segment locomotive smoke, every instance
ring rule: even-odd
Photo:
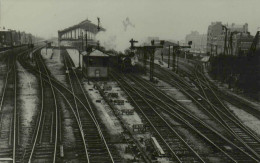
[[[129,48],[130,46],[130,42],[129,44],[130,39],[135,38],[133,39],[138,39],[139,43],[142,38],[139,34],[138,36],[137,32],[138,28],[135,28],[135,26],[133,22],[127,17],[126,19],[122,21],[117,24],[113,24],[113,26],[109,28],[108,29],[107,27],[105,32],[100,32],[96,35],[96,39],[100,41],[100,45],[104,47],[108,50],[114,50],[124,52],[124,50]]]

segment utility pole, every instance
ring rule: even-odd
[[[150,81],[153,81],[154,71],[154,54],[155,50],[154,49],[150,50],[152,51],[150,54]]]
[[[218,54],[218,45],[215,45],[215,51],[217,57]]]
[[[227,54],[227,36],[228,28],[226,26],[222,25],[222,29],[226,30],[225,31],[225,36],[224,49],[224,54]]]
[[[176,69],[175,70],[177,74],[178,72],[178,56],[179,50],[177,50],[176,53]],[[179,40],[177,44],[178,44],[178,48],[179,46]]]
[[[162,61],[163,63],[163,49],[161,49],[161,53]]]
[[[175,50],[173,45],[172,59],[172,71],[175,71],[175,60],[176,60],[175,56],[175,52],[176,48]]]
[[[168,69],[170,65],[170,54],[171,56],[170,51],[170,46],[169,44],[169,48],[168,59]]]
[[[147,57],[146,50],[143,50],[143,60],[144,72],[146,75],[146,69],[147,61]]]
[[[84,50],[84,45],[83,38],[84,40],[83,33],[82,31],[81,34],[81,39],[82,45],[81,46],[83,52]]]

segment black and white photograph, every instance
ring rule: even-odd
[[[260,163],[260,0],[0,0],[0,163]]]

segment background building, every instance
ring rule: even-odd
[[[253,38],[248,31],[248,25],[247,23],[240,25],[242,24],[237,24],[233,23],[229,25],[225,25],[220,22],[212,22],[210,26],[209,24],[207,35],[207,53],[214,56],[215,55],[223,54],[224,53],[225,41],[225,37],[226,37],[226,42],[227,49],[226,53],[227,55],[231,55],[246,54],[250,48],[251,44],[252,44]],[[224,35],[226,34],[225,27],[227,30],[227,36]]]
[[[191,33],[187,35],[186,36],[185,40],[185,44],[188,44],[189,41],[192,41],[192,45],[190,51],[193,52],[206,53],[207,37],[207,35],[205,34],[199,34],[199,32],[197,31],[191,31]]]

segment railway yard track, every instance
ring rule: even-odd
[[[0,142],[1,146],[0,157],[2,161],[21,162],[65,162],[69,161],[80,162],[124,162],[120,155],[95,106],[84,86],[81,71],[77,69],[65,48],[56,49],[63,65],[65,81],[58,80],[46,64],[46,60],[41,53],[42,47],[36,47],[32,53],[32,61],[28,59],[29,54],[28,50],[6,56],[2,61],[6,63],[5,74],[0,106],[1,120]],[[156,84],[149,81],[144,77],[137,74],[124,74],[111,70],[111,79],[117,83],[123,91],[144,123],[146,130],[151,136],[155,137],[165,153],[161,156],[168,158],[170,162],[260,162],[260,138],[256,133],[242,123],[240,119],[233,114],[225,104],[225,96],[218,91],[215,86],[206,79],[202,72],[202,68],[196,65],[196,69],[189,67],[185,70],[179,70],[180,75],[155,65],[155,77],[176,88],[189,98],[211,122],[194,114],[186,107],[168,94]],[[30,140],[24,147],[20,147],[20,137],[23,133],[20,124],[20,111],[17,105],[17,69],[16,64],[18,60],[21,66],[36,77],[39,84],[39,103],[37,109],[37,113],[32,120]],[[68,132],[65,125],[70,122],[74,139],[69,141],[65,136]],[[244,102],[239,106],[242,107],[247,106]],[[147,157],[146,162],[151,162],[150,158]],[[146,150],[139,147],[143,152]],[[212,121],[215,125],[211,126]]]
[[[140,90],[139,91],[139,93],[136,92],[135,94],[141,96],[146,96],[146,98],[151,105],[156,106],[162,110],[164,110],[169,116],[170,114],[172,119],[178,119],[183,123],[187,125],[192,130],[196,132],[216,150],[220,151],[220,157],[224,159],[225,161],[242,162],[258,162],[257,158],[256,158],[245,152],[240,148],[210,127],[195,117],[186,112],[185,113],[183,109],[178,109],[178,113],[176,108],[181,106],[176,105],[176,103],[171,100],[171,102],[170,103],[168,99],[167,105],[165,102],[161,102],[165,99],[165,94],[163,98],[155,97],[156,96],[160,93],[162,96],[162,92],[157,89],[158,90],[149,91],[148,93],[148,88],[149,82],[146,82],[142,84],[141,84],[143,88],[147,89],[141,91],[140,88],[136,88],[135,91]],[[129,86],[128,88],[124,88],[130,93],[130,88],[131,86],[133,90],[134,85],[128,84]],[[147,110],[147,114],[151,114],[151,109]],[[149,89],[154,89],[155,86],[150,86]],[[120,85],[126,87],[127,83]],[[227,147],[231,147],[232,150],[228,150]],[[118,82],[121,82],[126,81],[122,79]],[[207,158],[203,158],[203,154],[202,156],[203,159],[208,161]],[[140,97],[138,98],[136,97],[135,99],[140,99]],[[134,91],[132,90],[131,90],[132,94]],[[138,77],[135,77],[136,80]],[[141,79],[139,82],[140,87],[140,83]],[[158,92],[153,92],[153,91],[157,91]],[[141,103],[140,101],[140,105],[142,105]],[[168,107],[167,109],[164,107]],[[131,79],[134,80],[134,78]]]
[[[32,66],[25,62],[25,58],[21,58],[21,64],[28,69],[36,75],[42,77],[43,81],[53,86],[54,89],[59,93],[69,106],[74,116],[75,120],[74,120],[77,125],[76,134],[76,138],[80,140],[75,140],[78,144],[77,148],[79,148],[78,153],[79,162],[115,162],[114,157],[116,158],[116,154],[114,149],[111,150],[112,147],[107,145],[104,134],[103,134],[100,126],[97,121],[97,119],[94,114],[90,110],[91,104],[85,99],[87,101],[82,101],[84,98],[78,96],[84,93],[78,94],[74,92],[76,84],[74,82],[74,86],[70,81],[70,89],[66,87],[61,83],[54,78],[47,69],[44,65],[43,60],[39,55],[40,54],[35,54],[35,61],[41,63],[45,71],[39,70],[35,70]],[[70,63],[64,58],[65,63]],[[70,76],[67,78],[71,81]],[[66,153],[66,149],[64,149],[64,153]],[[111,153],[114,153],[113,157]],[[75,78],[75,76],[72,77]]]
[[[187,82],[180,78],[175,74],[171,72],[167,72],[165,70],[161,69],[160,73],[164,73],[164,78],[161,74],[160,78],[167,82],[166,77],[167,76],[169,80],[169,78],[173,77],[179,81],[171,81],[171,83],[184,91],[186,95],[190,97],[194,101],[210,115],[214,119],[219,123],[236,139],[240,142],[242,146],[246,146],[247,149],[259,158],[260,141],[259,136],[241,122],[228,108],[224,103],[223,97],[219,97],[219,95],[212,87],[212,83],[210,83],[200,71],[196,71],[193,73],[194,79],[191,79],[196,86],[199,90],[199,93],[191,89]],[[251,112],[258,112],[254,109],[252,109]],[[239,108],[248,110],[244,108],[238,105]],[[185,75],[187,75],[188,71],[184,71]],[[199,98],[202,101],[198,101]],[[255,116],[259,115],[259,110],[257,115]]]
[[[1,146],[0,153],[0,157],[2,161],[9,161],[16,162],[17,147],[19,144],[19,111],[17,108],[17,76],[16,59],[18,54],[22,54],[22,53],[28,52],[22,48],[14,50],[10,50],[4,57],[4,61],[6,61],[6,72],[4,84],[2,89],[2,93],[0,107],[0,130],[1,128],[0,135],[0,142]]]
[[[111,160],[111,162],[115,162],[116,159],[118,160],[116,162],[119,162],[119,157],[117,153],[115,148],[112,144],[108,144],[106,141],[110,139],[108,133],[101,132],[104,131],[105,127],[101,124],[99,124],[100,120],[96,114],[95,112],[94,114],[93,104],[90,103],[89,98],[86,93],[84,89],[77,73],[74,69],[75,66],[65,49],[60,52],[62,53],[64,65],[67,72],[67,77],[69,81],[71,90],[73,94],[78,96],[82,101],[87,104],[88,112],[89,113],[90,113],[92,117],[80,116],[85,114],[85,111],[81,104],[77,102],[75,98],[73,98],[74,100],[75,106],[77,110],[79,118],[83,120],[81,124],[84,131],[85,129],[86,135],[85,133],[87,146],[90,148],[88,151],[92,157],[90,161],[91,162],[92,162],[96,159],[102,161]],[[90,130],[92,132],[88,132],[90,128],[94,128]]]
[[[172,72],[171,72],[159,67],[156,68],[161,69],[156,73],[157,77],[179,89],[193,101],[201,108],[211,117],[217,122],[221,124],[224,129],[231,134],[229,139],[236,141],[240,144],[241,149],[246,150],[257,158],[259,159],[259,135],[256,134],[242,123],[237,117],[235,117],[225,105],[221,98],[215,92],[208,81],[206,79],[200,71],[199,73],[200,79],[196,73],[196,71],[194,76],[195,80],[192,80],[192,83],[195,83],[196,87],[198,88],[200,92],[196,91],[193,87],[188,81]],[[187,71],[185,71],[185,76],[188,76]]]

